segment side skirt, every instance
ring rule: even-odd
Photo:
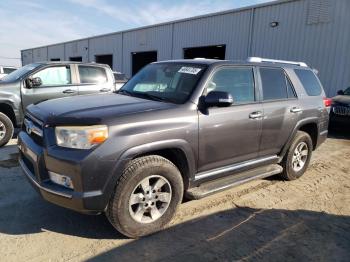
[[[275,164],[266,165],[261,167],[257,167],[252,169],[221,178],[216,179],[208,182],[203,183],[197,187],[191,188],[186,192],[186,196],[190,199],[199,199],[219,192],[242,184],[253,180],[267,177],[281,173],[284,169],[279,165]]]

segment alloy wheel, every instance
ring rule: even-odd
[[[157,175],[153,175],[145,178],[136,186],[131,195],[129,199],[129,211],[131,216],[136,222],[143,223],[151,223],[159,219],[165,213],[168,208],[171,201],[172,193],[171,185],[167,179],[162,176]]]

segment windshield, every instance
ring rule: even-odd
[[[14,71],[3,78],[1,79],[4,81],[15,81],[19,79],[21,77],[37,67],[41,65],[39,64],[29,64],[27,65],[22,67]]]
[[[349,95],[350,97],[350,87],[349,87],[344,91],[344,95]]]
[[[201,64],[177,63],[161,63],[159,64],[151,64],[147,66],[138,73],[123,86],[118,92],[118,93],[145,98],[148,99],[169,102],[180,104],[185,103],[195,88],[199,80],[208,66]]]

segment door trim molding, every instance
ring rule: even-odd
[[[238,170],[250,167],[251,166],[259,164],[270,161],[277,160],[279,159],[277,155],[272,155],[274,156],[270,156],[246,161],[236,164],[226,166],[198,173],[195,176],[195,181],[198,181],[224,173]]]

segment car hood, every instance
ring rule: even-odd
[[[332,98],[333,103],[334,102],[344,104],[350,105],[350,96],[346,95],[339,95]]]
[[[62,98],[45,101],[35,105],[30,105],[27,110],[29,114],[49,125],[66,124],[66,125],[73,124],[71,125],[81,124],[88,125],[106,123],[110,120],[120,116],[131,114],[135,114],[143,112],[169,108],[176,106],[173,104],[160,102],[112,93],[113,94],[99,95],[93,95],[77,96],[66,98]]]
[[[17,81],[13,82],[5,81],[1,80],[3,81],[0,81],[0,92],[3,91],[3,92],[10,91],[17,87],[19,87],[19,82]]]

